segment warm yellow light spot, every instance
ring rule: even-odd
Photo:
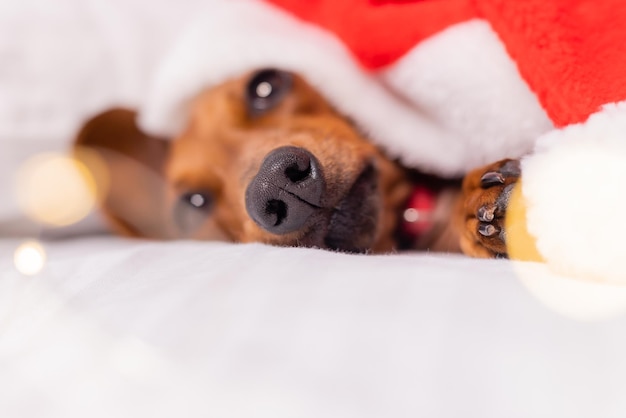
[[[46,254],[42,245],[36,241],[27,241],[20,245],[16,250],[14,254],[14,263],[17,270],[22,274],[31,276],[39,273],[44,267],[46,259]]]
[[[536,246],[536,239],[529,232],[527,228],[526,206],[522,194],[522,185],[520,180],[513,190],[506,213],[505,225],[507,249],[510,259],[526,261],[533,261],[544,262],[543,258],[539,253]]]
[[[27,161],[18,172],[17,181],[17,192],[18,200],[23,211],[32,219],[38,222],[54,226],[66,226],[79,221],[91,211],[96,201],[96,184],[93,176],[83,163],[71,157],[57,154],[41,154]]]

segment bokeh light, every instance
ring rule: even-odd
[[[21,274],[31,276],[38,274],[44,268],[46,260],[46,253],[44,248],[38,241],[28,241],[21,244],[14,252],[14,263],[15,267]]]
[[[38,155],[27,161],[18,171],[16,188],[18,200],[21,208],[28,217],[37,222],[53,226],[66,226],[77,222],[87,216],[94,206],[97,200],[96,183],[93,175],[82,162],[69,156],[49,153]]]

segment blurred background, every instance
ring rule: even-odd
[[[31,157],[43,153],[65,153],[83,119],[113,105],[136,107],[145,92],[156,64],[184,27],[207,2],[200,0],[164,0],[156,2],[145,0],[0,0],[0,197],[0,236],[37,232],[34,225],[25,222],[24,211],[20,209],[18,193],[32,173],[23,174],[24,166]],[[63,178],[50,182],[53,188],[66,183]],[[99,228],[98,223],[91,218],[88,222],[89,228]],[[60,234],[72,233],[73,229],[64,228],[56,231]],[[45,170],[39,176],[47,177]],[[84,223],[77,228],[86,228]]]

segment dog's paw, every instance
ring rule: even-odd
[[[506,241],[506,234],[504,222],[506,212],[513,189],[521,174],[519,160],[509,160],[501,161],[474,171],[467,175],[463,182],[461,240],[460,244],[463,252],[471,256],[492,258],[507,256]]]

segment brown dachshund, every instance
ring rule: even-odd
[[[437,179],[408,170],[388,158],[298,75],[271,69],[266,69],[224,83],[201,93],[195,100],[185,130],[172,140],[147,136],[137,128],[134,112],[120,109],[110,110],[88,121],[77,137],[77,156],[86,155],[79,150],[89,149],[98,152],[109,175],[100,175],[92,158],[83,158],[92,167],[102,192],[102,210],[114,228],[122,234],[157,239],[183,238],[245,242],[261,242],[275,245],[317,247],[349,252],[387,252],[408,247],[438,251],[462,251],[469,255],[483,257],[505,256],[503,218],[512,188],[521,173],[516,160],[503,161],[470,173],[463,182]]]

